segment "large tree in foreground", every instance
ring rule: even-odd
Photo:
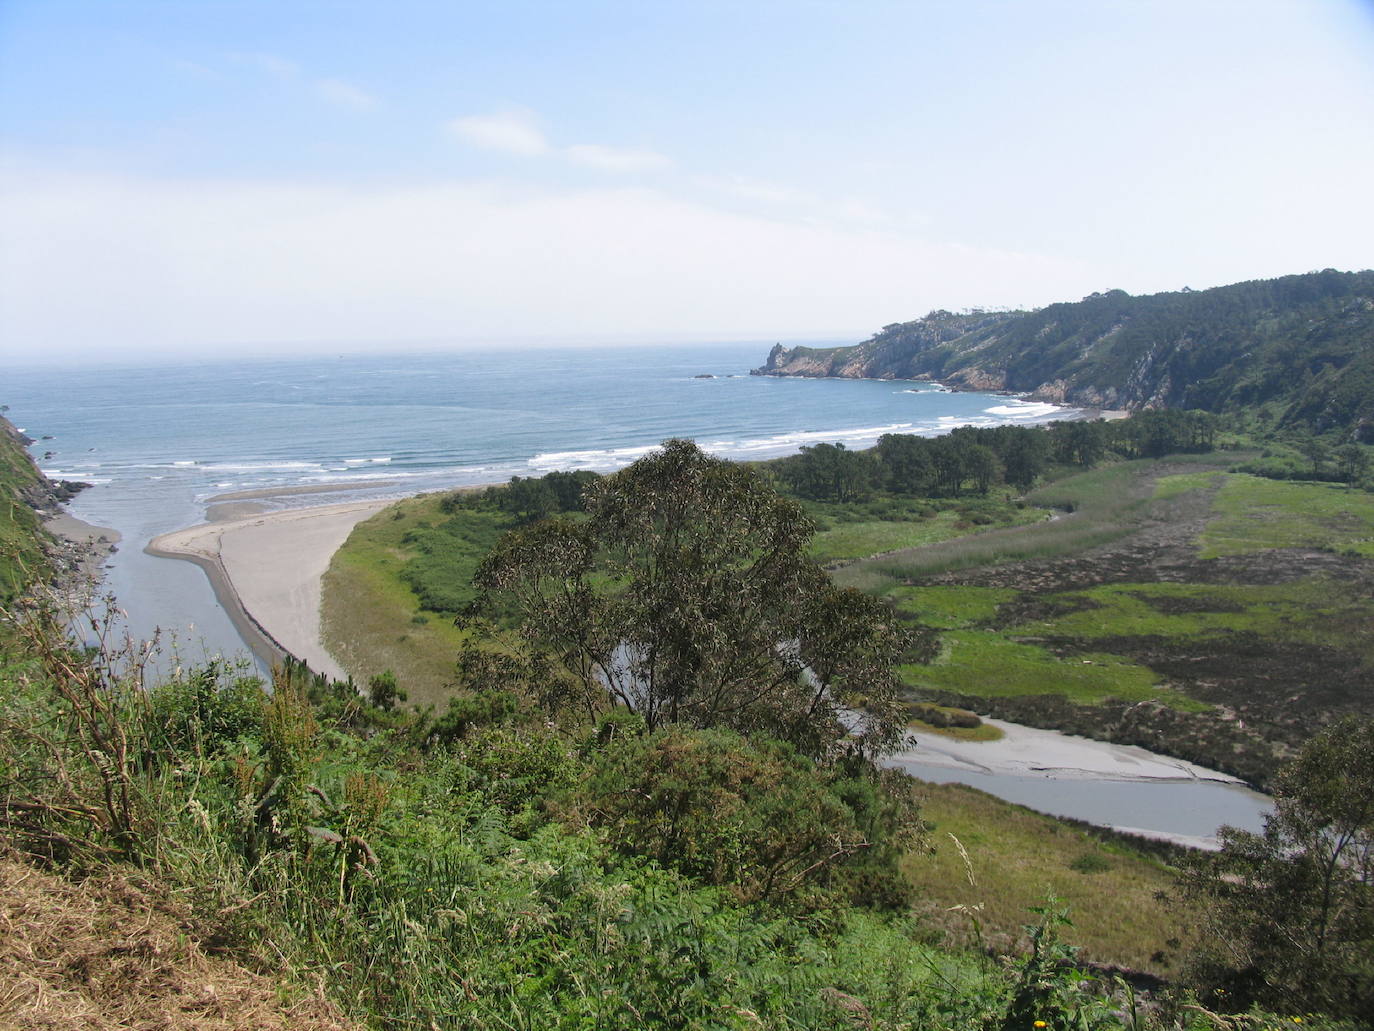
[[[556,518],[507,535],[487,558],[474,578],[486,605],[516,605],[527,638],[552,653],[577,679],[580,705],[594,719],[609,706],[625,707],[641,715],[650,729],[669,724],[769,733],[817,756],[843,741],[856,742],[868,752],[888,751],[899,740],[903,728],[893,669],[906,641],[886,606],[855,591],[839,590],[805,553],[814,528],[797,504],[777,494],[753,472],[739,465],[708,457],[690,440],[669,440],[662,448],[587,490],[585,521]]]
[[[1209,903],[1204,910],[1213,924],[1213,952],[1199,958],[1202,979],[1226,986],[1241,1004],[1252,1000],[1300,1014],[1314,1010],[1357,1019],[1363,1027],[1374,1027],[1374,717],[1345,718],[1311,739],[1296,759],[1281,770],[1275,786],[1275,807],[1261,835],[1224,827],[1222,849],[1214,855],[1196,858],[1190,870],[1191,887]]]

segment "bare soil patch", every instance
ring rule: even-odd
[[[132,874],[112,870],[77,883],[13,859],[0,858],[0,1029],[120,1029],[228,1031],[251,1028],[341,1031],[353,1028],[327,1003],[314,996],[286,1003],[276,983],[225,958],[209,954],[197,939],[191,914],[163,889]]]

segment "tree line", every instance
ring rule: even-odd
[[[837,442],[803,447],[798,455],[777,462],[778,477],[797,496],[812,500],[846,502],[863,500],[877,493],[922,497],[958,497],[968,493],[983,494],[1002,485],[1024,493],[1053,466],[1092,467],[1111,454],[1127,459],[1161,457],[1166,454],[1207,452],[1214,449],[1219,419],[1207,412],[1166,409],[1141,412],[1123,420],[1055,422],[1045,426],[960,427],[940,437],[927,437],[905,434],[885,434],[871,451],[854,451]]]

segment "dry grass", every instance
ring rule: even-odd
[[[165,891],[117,868],[77,884],[12,859],[0,859],[0,1029],[195,1029],[233,1031],[247,1028],[339,1031],[356,1026],[344,1021],[330,1004],[312,996],[288,1003],[279,985],[228,960],[208,954],[195,937],[190,914]]]
[[[1174,873],[1157,862],[1105,844],[1082,830],[966,786],[921,783],[921,815],[931,828],[930,839],[936,853],[909,857],[904,868],[921,893],[923,916],[944,929],[954,943],[1009,948],[1030,920],[1029,907],[1041,904],[1050,893],[1068,905],[1074,926],[1065,932],[1066,939],[1082,947],[1081,956],[1086,960],[1168,975],[1173,973],[1171,941],[1187,940],[1190,915],[1179,903],[1161,896],[1176,893]]]

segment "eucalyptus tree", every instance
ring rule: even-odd
[[[480,592],[476,610],[516,611],[529,642],[573,675],[577,704],[591,721],[617,706],[639,713],[650,730],[669,724],[767,733],[817,757],[847,741],[872,754],[891,749],[901,738],[903,723],[893,666],[913,644],[886,604],[834,585],[805,551],[815,528],[795,501],[782,497],[747,467],[706,456],[691,440],[668,440],[659,450],[586,489],[586,518],[556,517],[506,535],[483,563],[473,579]]]
[[[1374,1006],[1374,717],[1351,715],[1310,739],[1297,758],[1282,769],[1275,783],[1275,807],[1261,835],[1224,827],[1220,852],[1193,860],[1190,872],[1191,889],[1209,903],[1203,908],[1212,924],[1210,955],[1205,951],[1199,964],[1203,979],[1227,984],[1240,1004],[1252,1000],[1298,1013],[1313,1010],[1356,1019],[1359,1027],[1370,1027]]]

